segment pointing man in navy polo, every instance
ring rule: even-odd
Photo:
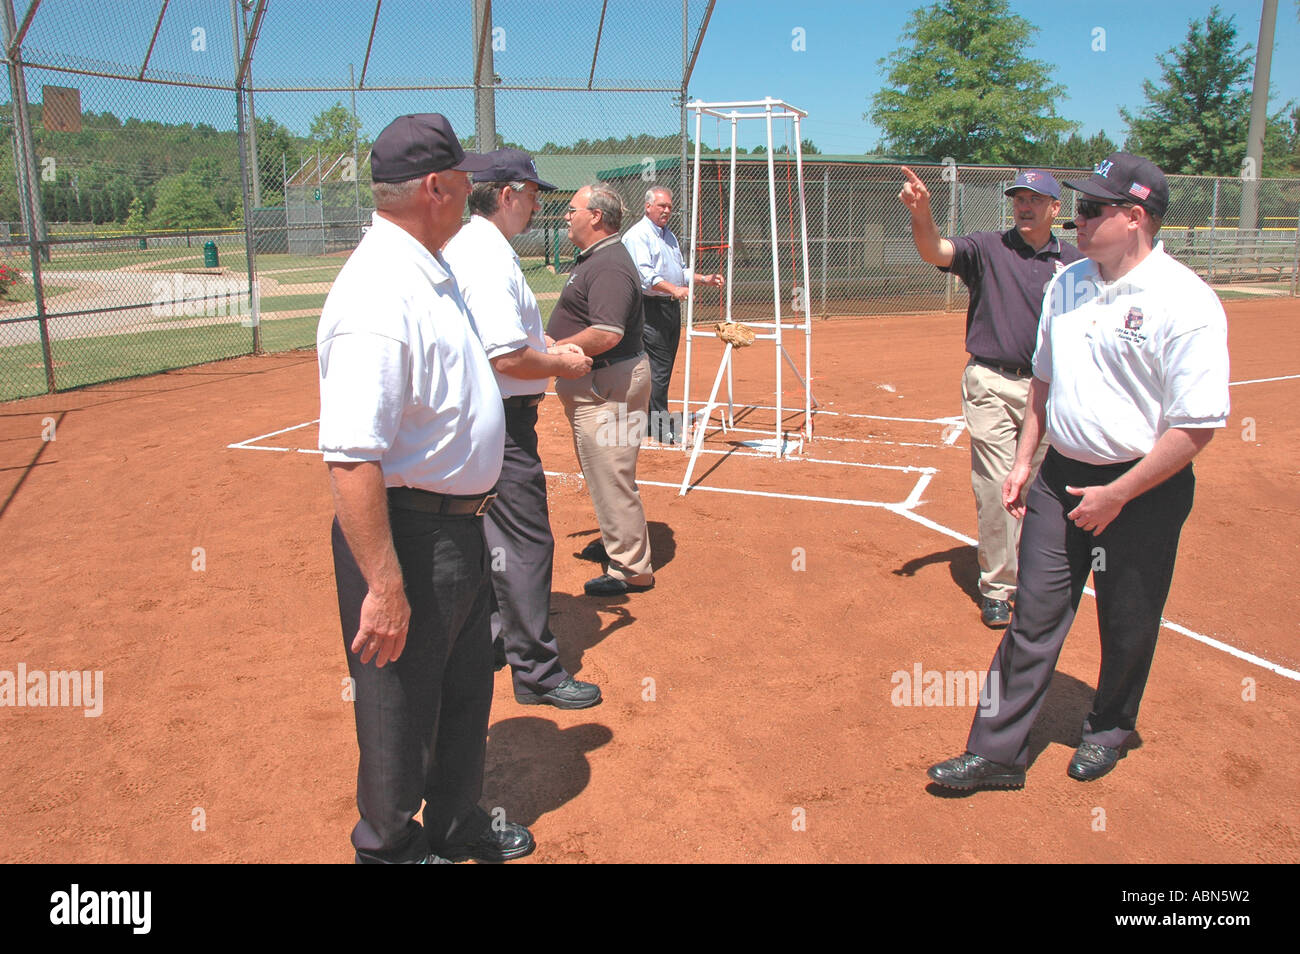
[[[1036,169],[1020,173],[1005,194],[1012,199],[1015,226],[1005,232],[977,232],[955,238],[942,238],[934,221],[927,187],[908,167],[902,167],[907,180],[898,198],[910,210],[913,239],[922,259],[960,277],[970,291],[965,335],[969,359],[962,378],[963,411],[971,445],[971,478],[977,507],[981,618],[991,628],[1006,627],[1010,618],[1010,603],[1015,597],[1020,521],[1002,507],[1001,490],[1012,465],[1025,416],[1037,328],[1046,287],[1057,272],[1083,256],[1074,246],[1058,241],[1051,229],[1060,209],[1059,183],[1048,173]],[[1036,469],[1046,448],[1039,448],[1032,462]]]

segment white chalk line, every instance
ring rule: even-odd
[[[904,473],[914,473],[927,474],[937,472],[935,468],[911,465],[887,465],[861,462],[843,461],[806,457],[795,454],[788,454],[782,460],[800,463],[813,463],[894,471]],[[771,453],[748,451],[709,449],[700,450],[701,455],[743,457],[776,460],[775,454]],[[678,446],[648,443],[640,447],[641,452],[663,452],[682,454],[683,450]]]
[[[1196,632],[1162,617],[1161,626],[1177,633],[1294,681],[1300,681],[1300,672],[1282,666],[1264,658],[1240,649],[1209,636]],[[922,516],[900,506],[890,506],[888,510],[931,529],[972,546],[977,546],[977,540]],[[1087,595],[1095,598],[1095,592],[1092,587],[1085,587],[1083,592]]]
[[[933,468],[894,468],[919,472],[921,476],[906,500],[900,503],[873,501],[696,485],[691,490],[870,508],[884,509],[972,546],[978,546],[975,539],[920,515],[912,509],[919,504],[921,494],[937,471]],[[1300,682],[1300,671],[1293,670],[1163,618],[1160,626],[1294,681]],[[229,449],[264,450],[289,453],[289,448],[255,446],[253,442],[316,424],[316,419],[228,445]],[[951,444],[959,435],[964,424],[961,417],[930,420],[910,418],[883,418],[872,415],[847,415],[843,416],[925,423],[958,425],[944,440]],[[637,484],[676,489],[678,484],[641,480]],[[1290,380],[1300,375],[1279,378],[1234,382],[1238,384],[1262,383],[1275,380]],[[546,476],[582,479],[582,475],[547,471]],[[297,448],[297,453],[322,454],[320,450]],[[1096,597],[1091,587],[1085,587],[1084,594]],[[743,456],[769,457],[770,455],[744,453]],[[809,462],[840,463],[845,462],[815,461]],[[889,465],[873,465],[884,469]],[[818,412],[832,414],[839,412]]]
[[[260,447],[255,448],[248,446],[258,441],[292,431],[307,427],[319,423],[319,419],[315,419],[310,421],[277,430],[272,432],[248,439],[244,441],[227,445],[227,449],[271,449]]]
[[[1251,384],[1264,383],[1288,380],[1300,378],[1299,374],[1276,377],[1230,382],[1229,387]]]
[[[899,506],[897,503],[804,495],[777,492],[718,487],[707,485],[696,485],[691,487],[691,491],[713,492],[784,499],[862,507],[871,507],[887,509]],[[681,484],[638,479],[636,484],[677,490]],[[545,471],[545,476],[558,478],[584,480],[583,475],[559,472]]]

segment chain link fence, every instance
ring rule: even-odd
[[[518,245],[548,311],[563,281],[551,269],[573,258],[562,223],[571,192],[649,148],[658,155],[682,155],[682,89],[688,55],[702,38],[712,0],[649,0],[635,4],[585,0],[550,5],[521,0],[384,0],[322,6],[308,0],[186,0],[118,0],[89,7],[83,0],[1,1],[10,96],[0,115],[13,148],[0,151],[0,401],[252,353],[310,347],[328,287],[372,218],[368,156],[373,137],[396,115],[429,111],[443,112],[470,149],[516,144],[539,156],[539,169],[561,188]]]
[[[649,0],[636,4],[573,0],[563,5],[514,0],[384,0],[322,6],[302,0],[207,0],[128,0],[96,5],[93,19],[78,0],[1,1],[10,95],[0,114],[13,148],[0,151],[0,401],[250,353],[310,347],[328,287],[371,219],[368,145],[381,128],[403,112],[442,111],[472,149],[512,143],[535,153],[541,175],[559,186],[516,246],[545,313],[550,313],[573,255],[562,213],[580,185],[603,179],[616,183],[628,204],[627,227],[638,221],[648,184],[667,185],[678,197],[672,225],[687,248],[691,168],[681,87],[713,6],[712,0]],[[798,240],[798,193],[788,128],[774,142],[775,191],[769,191],[766,155],[748,154],[738,162],[732,303],[738,317],[771,316],[774,296],[788,318],[802,306],[824,317],[965,308],[965,288],[919,260],[912,243],[897,164],[856,157],[804,156],[809,252],[806,270]],[[1171,177],[1171,205],[1162,234],[1168,249],[1213,282],[1296,288],[1298,180],[1261,180],[1246,186],[1257,195],[1259,229],[1237,228],[1244,184],[1239,180]],[[931,188],[940,229],[949,232],[1010,228],[1010,206],[1003,194],[1016,169],[916,166]],[[726,153],[714,152],[701,164],[699,253],[703,272],[724,271],[731,192]],[[704,287],[696,309],[702,321],[721,311],[723,296]],[[774,205],[780,285],[772,285]],[[705,148],[727,148],[708,130]],[[1062,216],[1074,210],[1067,190]]]

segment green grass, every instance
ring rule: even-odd
[[[263,312],[293,310],[309,308],[321,309],[327,296],[324,292],[263,297],[260,301],[261,308]]]
[[[27,282],[23,282],[8,289],[2,298],[0,296],[0,302],[35,302],[35,291],[34,286]],[[44,295],[47,300],[54,296],[73,290],[73,286],[56,286],[44,285]],[[31,314],[35,314],[34,308]]]
[[[51,262],[42,264],[43,269],[58,270],[109,270],[131,265],[146,265],[179,258],[192,257],[201,265],[202,248],[159,248],[89,252],[79,251],[70,248],[66,251],[57,247],[53,251]],[[180,266],[168,264],[160,268],[172,271]],[[30,271],[30,260],[25,260],[22,266],[25,270]],[[242,246],[238,251],[242,261]]]
[[[252,330],[235,323],[192,328],[154,331],[52,342],[56,384],[61,390],[115,379],[138,376],[251,353]],[[45,393],[46,385],[42,355],[39,342],[0,348],[0,402]],[[318,318],[310,316],[261,324],[262,348],[267,351],[276,352],[314,346]]]
[[[337,267],[297,270],[267,274],[263,272],[264,277],[273,279],[282,285],[323,282],[333,282],[344,264],[340,262]]]

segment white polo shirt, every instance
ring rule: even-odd
[[[372,226],[340,272],[323,307],[317,337],[321,403],[319,445],[327,462],[380,461],[386,486],[407,486],[446,494],[469,495],[489,492],[499,477],[504,449],[504,415],[491,370],[452,275],[441,258],[432,254],[403,229],[375,213]]]
[[[622,240],[637,267],[643,294],[653,297],[671,298],[671,296],[651,288],[656,282],[665,281],[678,286],[686,286],[691,269],[685,266],[681,250],[674,234],[667,228],[660,228],[652,223],[648,216],[644,216],[622,236]]]
[[[1033,367],[1035,377],[1050,383],[1047,410],[1047,434],[1052,445],[1060,454],[1086,463],[1103,464],[1131,461],[1147,455],[1159,437],[1170,428],[1224,428],[1229,413],[1227,327],[1224,309],[1214,292],[1189,269],[1166,254],[1160,242],[1144,260],[1115,282],[1103,282],[1095,262],[1087,258],[1072,264],[1052,279],[1045,297]]]
[[[473,215],[443,250],[443,257],[449,265],[471,314],[487,357],[493,359],[527,346],[543,353],[547,351],[542,317],[534,294],[524,278],[517,254],[497,226],[481,215]],[[500,373],[493,368],[501,397],[534,395],[546,392],[550,378],[524,379]]]

